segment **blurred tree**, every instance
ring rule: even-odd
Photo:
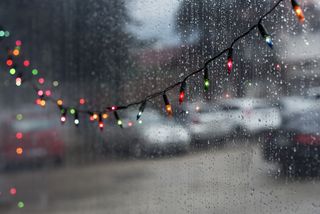
[[[24,43],[23,52],[27,57],[31,58],[33,64],[37,66],[50,80],[57,79],[61,81],[65,87],[63,96],[71,96],[77,98],[76,95],[89,97],[93,99],[94,105],[100,106],[123,101],[118,99],[122,83],[121,78],[127,74],[132,62],[129,55],[129,49],[132,44],[134,39],[126,30],[126,26],[130,19],[127,14],[127,10],[123,0],[89,0],[85,1],[69,0],[57,0],[53,1],[47,0],[5,0],[0,2],[2,24],[10,29],[14,38],[22,39]],[[111,93],[113,96],[105,96]]]

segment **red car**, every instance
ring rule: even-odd
[[[65,146],[59,134],[57,121],[46,118],[36,117],[32,117],[32,119],[25,119],[20,121],[16,120],[6,121],[1,124],[0,131],[0,164],[4,167],[18,166],[28,164],[42,164],[47,162],[49,163],[60,164],[64,161]]]

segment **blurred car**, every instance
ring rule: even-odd
[[[310,97],[296,96],[289,96],[285,97],[281,97],[280,99],[275,105],[280,111],[281,116],[283,121],[284,121],[291,118],[292,116],[300,113],[307,112],[312,110],[317,109],[320,103],[316,100],[314,99],[310,99]]]
[[[182,126],[175,122],[173,118],[169,118],[164,115],[162,115],[156,111],[149,108],[145,110],[140,120],[136,122],[137,112],[135,111],[123,112],[126,114],[120,115],[121,116],[123,124],[123,129],[115,125],[106,126],[103,136],[107,149],[117,153],[118,154],[131,155],[137,157],[166,154],[172,154],[189,151],[188,150],[190,143],[190,137],[186,129]],[[116,125],[116,121],[111,121],[109,122]]]
[[[279,130],[272,131],[267,135],[265,144],[263,146],[263,153],[265,160],[281,164],[284,172],[288,172],[294,174],[298,172],[304,172],[310,169],[318,169],[320,161],[320,110],[316,111],[311,111],[293,115],[283,123]]]
[[[26,118],[20,121],[9,119],[2,122],[0,126],[0,157],[1,167],[4,168],[21,165],[40,164],[47,162],[51,162],[55,164],[60,164],[64,161],[65,147],[64,142],[61,140],[57,130],[57,125],[56,120],[35,116],[28,119]]]
[[[196,141],[203,140],[219,139],[239,133],[256,134],[260,132],[279,127],[281,120],[279,110],[271,106],[263,99],[243,98],[236,99],[230,99],[211,104],[207,103],[197,104],[194,103],[189,105],[186,110],[191,121],[187,123],[190,131],[193,137]]]
[[[307,96],[314,99],[320,99],[320,87],[311,87],[313,88],[309,88],[307,91]]]

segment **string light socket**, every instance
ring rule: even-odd
[[[61,124],[64,124],[66,122],[67,118],[67,110],[61,107],[61,117],[60,118]]]
[[[273,42],[271,37],[267,32],[264,26],[260,23],[259,22],[258,27],[259,31],[261,35],[265,40],[268,45],[272,50],[273,47]]]
[[[302,9],[296,0],[291,0],[291,3],[294,11],[297,17],[302,24],[305,20],[304,14]]]
[[[173,114],[172,107],[166,94],[164,92],[163,97],[165,105],[165,107],[167,114],[171,117]]]
[[[205,67],[204,70],[204,90],[207,91],[208,91],[210,84],[209,76],[209,72],[207,67]]]
[[[102,120],[102,116],[100,113],[98,117],[99,117],[98,125],[100,130],[103,131],[104,127],[103,118]]]
[[[77,126],[79,126],[80,121],[79,118],[78,111],[75,110],[74,117],[74,124]]]
[[[116,119],[117,123],[117,125],[121,127],[122,129],[123,127],[123,123],[118,114],[117,111],[114,111],[114,115]]]
[[[228,70],[228,74],[232,74],[231,73],[233,66],[233,48],[229,48],[228,52],[227,65]]]
[[[184,101],[185,97],[186,84],[186,81],[183,81],[181,84],[180,89],[179,98],[179,102],[180,106]]]
[[[139,108],[139,111],[137,115],[137,119],[138,121],[141,117],[143,113],[146,106],[147,101],[144,101]]]

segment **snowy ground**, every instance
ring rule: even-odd
[[[236,146],[229,146],[225,148],[194,152],[181,157],[131,161],[129,160],[105,161],[95,164],[78,167],[73,166],[57,169],[50,169],[0,175],[6,177],[16,184],[18,191],[16,198],[25,202],[25,208],[20,209],[15,206],[0,211],[0,213],[49,214],[69,214],[90,213],[99,214],[112,213],[116,214],[133,213],[161,213],[165,214],[172,213],[178,214],[183,213],[314,213],[320,213],[320,204],[319,200],[320,188],[320,179],[290,180],[277,175],[277,170],[274,166],[266,164],[262,159],[257,145],[240,143]]]

